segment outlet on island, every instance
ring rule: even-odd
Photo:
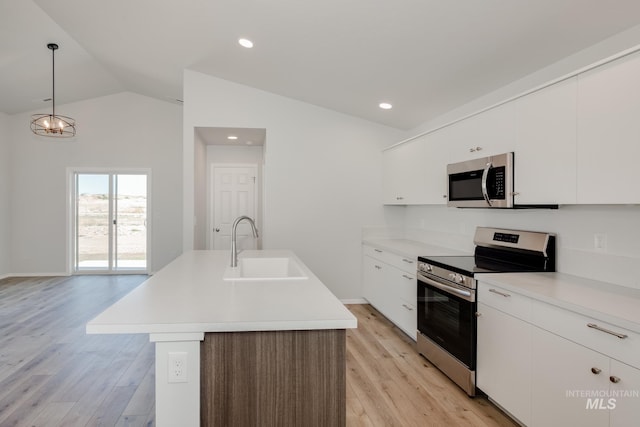
[[[181,383],[188,382],[187,357],[187,352],[168,352],[168,372],[167,379],[168,383]]]

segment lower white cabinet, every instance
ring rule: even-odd
[[[532,426],[560,427],[567,426],[595,427],[609,425],[609,409],[587,409],[588,400],[582,393],[603,391],[609,389],[609,358],[603,355],[544,330],[532,327],[533,334],[532,397]]]
[[[480,302],[478,308],[477,362],[476,385],[524,425],[531,425],[531,325],[521,320]]]
[[[628,335],[625,340],[585,325],[594,323],[603,324],[599,321],[483,282],[478,282],[477,386],[499,405],[524,425],[538,427],[571,426],[624,427],[640,425],[640,369],[635,365],[637,358],[635,345],[640,335],[620,328],[615,330]],[[613,329],[609,324],[606,329]]]
[[[364,245],[362,266],[363,270],[363,296],[373,306],[414,340],[416,340],[417,322],[417,313],[416,309],[417,295],[416,260]]]

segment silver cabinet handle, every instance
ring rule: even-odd
[[[402,261],[406,263],[413,264],[414,262],[414,261],[403,258]]]
[[[215,228],[215,232],[220,232],[220,228]]]
[[[445,194],[441,196],[446,199],[447,197],[447,195]]]
[[[601,373],[601,369],[600,369],[596,367],[592,367],[591,370],[592,373],[596,375]]]
[[[479,318],[480,317],[482,316],[482,313],[478,312],[475,312],[475,317]]]
[[[474,152],[481,151],[482,149],[482,147],[473,147],[469,149],[470,152]]]
[[[498,291],[495,289],[489,289],[489,292],[494,293],[500,295],[504,297],[511,297],[511,295],[509,294]]]
[[[485,200],[489,206],[492,206],[488,193],[487,186],[487,182],[489,170],[492,168],[492,163],[488,162],[485,167],[483,171],[481,182],[481,188],[483,196]]]
[[[410,311],[414,311],[412,310],[414,309],[409,306],[405,304],[402,304],[402,306],[406,309]]]
[[[379,249],[374,249],[375,252],[382,253],[383,251]]]
[[[382,270],[382,267],[378,265],[374,265],[375,268],[380,270],[381,268]]]
[[[591,323],[587,323],[587,327],[601,331],[615,336],[621,339],[624,339],[628,337],[628,335],[615,332],[601,327],[596,324]]]
[[[403,277],[410,280],[414,280],[414,277],[409,276],[405,274],[403,274],[402,277]]]
[[[610,376],[609,378],[612,383],[618,383],[622,380],[619,377],[615,376]]]
[[[397,200],[402,200],[405,198],[401,196],[397,196],[396,199]]]

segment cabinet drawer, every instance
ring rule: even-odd
[[[417,302],[417,279],[415,274],[409,274],[405,272],[398,271],[394,271],[398,276],[395,282],[398,284],[398,287],[396,295],[401,299],[405,301],[409,302],[414,306]]]
[[[415,274],[417,270],[417,259],[408,257],[405,257],[386,250],[371,246],[363,245],[363,253],[395,267],[403,271],[413,274]]]
[[[416,306],[407,301],[401,300],[398,302],[398,306],[396,310],[397,316],[397,324],[400,328],[415,341],[417,338],[417,313]]]
[[[531,320],[532,302],[530,298],[521,295],[509,290],[482,282],[478,282],[478,301],[490,306],[510,315],[528,322]]]
[[[640,369],[640,334],[630,331],[618,326],[564,309],[553,305],[535,301],[532,310],[532,322],[537,326],[572,341]],[[624,338],[612,334],[612,333],[621,334]]]

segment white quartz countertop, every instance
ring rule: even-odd
[[[405,239],[374,238],[376,239],[364,239],[362,243],[364,245],[372,246],[387,250],[396,254],[412,258],[416,258],[420,256],[459,256],[474,255],[469,253],[461,251],[423,243],[421,242]]]
[[[184,333],[283,330],[342,329],[357,328],[357,320],[351,313],[313,273],[290,251],[282,250],[242,251],[239,257],[292,257],[298,262],[309,278],[301,280],[225,281],[221,278],[229,262],[229,251],[193,251],[183,254],[87,324],[87,333]]]
[[[487,273],[476,275],[478,280],[551,304],[640,333],[640,290],[597,281],[561,273]]]

